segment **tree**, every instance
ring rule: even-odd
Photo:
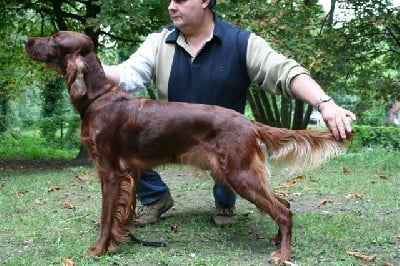
[[[42,97],[42,116],[41,127],[42,135],[49,141],[55,141],[57,131],[60,130],[62,139],[65,121],[65,110],[64,93],[66,89],[64,81],[60,77],[52,80],[47,83],[44,90],[42,90],[41,99]]]
[[[296,60],[310,70],[312,75],[335,100],[354,110],[361,120],[367,115],[366,110],[385,106],[389,98],[398,97],[400,43],[399,9],[392,8],[390,0],[331,0],[331,10],[325,15],[316,0],[275,0],[271,1],[253,0],[226,0],[218,2],[216,12],[225,19],[252,31],[265,38],[275,49]],[[43,35],[47,36],[58,30],[73,30],[83,32],[91,37],[103,62],[110,64],[118,63],[128,57],[148,33],[170,22],[167,10],[168,1],[83,0],[79,1],[65,0],[45,0],[41,1],[25,0],[1,1],[0,8],[4,18],[0,21],[0,47],[4,52],[0,54],[0,101],[1,107],[7,107],[7,101],[17,97],[23,89],[29,86],[44,87],[46,82],[54,77],[54,73],[36,65],[27,59],[21,46],[23,36]],[[254,87],[250,90],[249,101],[256,119],[265,123],[280,127],[297,128],[306,128],[312,108],[300,101],[291,100],[265,93]],[[351,12],[352,16],[345,20],[340,14],[344,11]]]
[[[384,109],[391,98],[398,96],[399,85],[397,81],[400,77],[398,63],[400,58],[398,36],[396,38],[396,29],[400,26],[398,18],[400,9],[393,8],[392,1],[357,0],[355,1],[336,1],[342,10],[330,25],[324,25],[323,34],[332,38],[320,39],[319,45],[324,48],[324,53],[328,55],[330,60],[325,62],[318,74],[328,85],[331,90],[341,93],[357,95],[358,101],[352,103],[352,109],[358,114],[359,122],[370,123],[369,114],[372,109],[380,110]],[[343,13],[349,14],[346,18]],[[333,10],[329,13],[333,16]],[[380,119],[374,123],[380,123]]]

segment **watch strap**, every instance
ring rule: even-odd
[[[320,98],[316,105],[316,109],[320,112],[320,108],[321,104],[328,102],[332,100],[332,98],[328,96],[322,96],[324,97],[320,97]]]

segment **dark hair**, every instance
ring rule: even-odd
[[[216,7],[216,0],[210,0],[208,7],[212,10]]]

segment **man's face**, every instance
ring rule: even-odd
[[[202,22],[205,11],[210,1],[207,0],[170,0],[170,3],[168,9],[171,19],[174,25],[182,31],[183,31],[187,28],[195,27]]]

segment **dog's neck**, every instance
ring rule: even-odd
[[[78,80],[78,76],[74,82],[83,82],[82,86],[85,86],[86,92],[83,97],[73,97],[71,93],[71,102],[80,115],[83,120],[87,111],[90,107],[92,103],[111,90],[113,86],[106,78],[105,74],[100,61],[95,53],[91,52],[83,58],[85,66],[85,71],[84,71],[82,80]],[[67,85],[71,86],[74,84],[69,84]],[[70,91],[73,89],[69,87]]]

